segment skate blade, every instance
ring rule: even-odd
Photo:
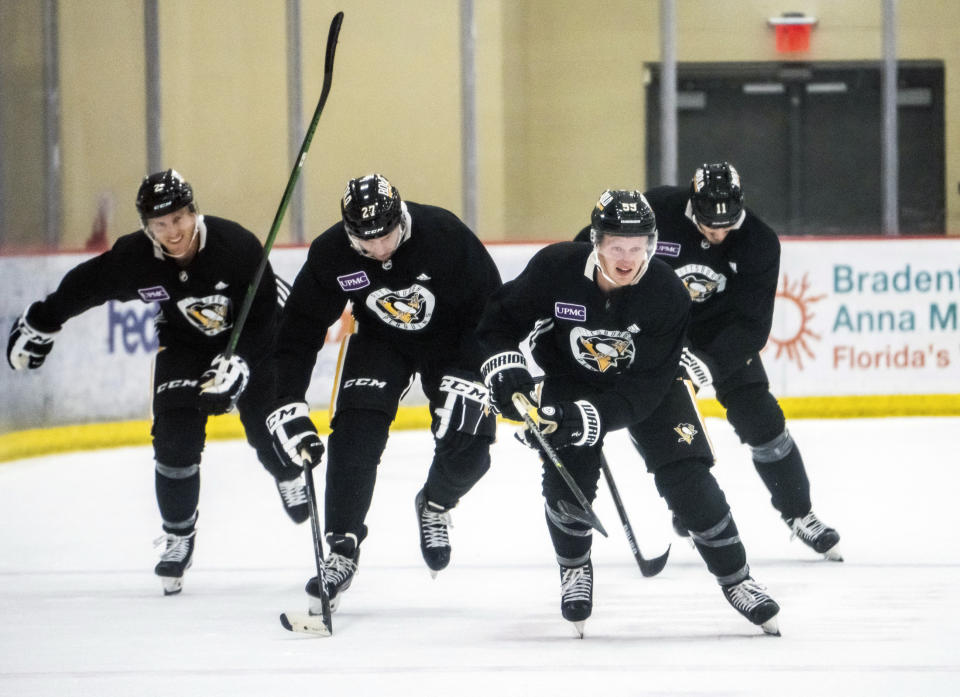
[[[436,570],[432,569],[428,569],[428,570],[430,574],[431,578],[435,580],[437,577],[439,572]]]
[[[765,634],[779,637],[781,634],[779,629],[777,617],[775,616],[760,625]]]
[[[182,577],[161,577],[163,588],[163,592],[165,596],[174,595],[179,593],[182,591],[183,583]]]
[[[584,639],[585,621],[579,621],[571,622],[572,627],[574,631],[576,638],[580,639]]]
[[[835,546],[823,553],[824,558],[830,561],[843,562],[844,560],[842,554],[840,553],[838,545]]]
[[[328,637],[332,635],[332,628],[325,624],[322,617],[318,615],[290,612],[292,613],[281,613],[280,618],[281,624],[286,630],[297,633],[303,633],[321,637]]]
[[[308,614],[312,616],[321,616],[323,613],[322,601],[318,598],[308,595],[309,600],[308,607]],[[329,605],[331,614],[337,611],[340,601],[340,594],[329,600]]]

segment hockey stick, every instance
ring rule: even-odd
[[[304,474],[310,513],[311,529],[319,590],[321,597],[321,615],[297,613],[282,613],[279,620],[286,630],[331,637],[333,631],[332,624],[332,614],[326,581],[322,537],[318,513],[317,498],[313,474],[314,464],[305,450],[300,453],[306,462]]]
[[[512,395],[512,402],[529,430],[534,436],[543,451],[555,467],[580,505],[582,510],[578,511],[564,501],[557,503],[560,510],[567,515],[594,528],[604,536],[608,536],[607,532],[577,483],[561,461],[540,430],[530,413],[534,409],[527,398],[518,392]]]
[[[626,511],[604,454],[601,451],[601,465],[604,476],[612,497],[632,552],[644,577],[652,577],[659,573],[664,567],[667,561],[671,546],[669,544],[666,552],[661,556],[651,559],[644,558],[636,542]]]
[[[303,141],[264,245],[263,255],[259,266],[251,282],[231,333],[226,349],[223,354],[226,359],[233,355],[267,264],[269,255],[297,181],[315,132],[323,109],[332,85],[334,58],[338,37],[343,19],[343,12],[338,12],[332,20],[329,30],[326,48],[323,84],[319,100],[308,129]]]
[[[315,556],[317,560],[318,582],[321,594],[321,616],[299,613],[285,613],[281,615],[281,624],[290,631],[300,632],[328,636],[332,634],[332,621],[330,603],[325,580],[325,567],[322,562],[323,556],[322,539],[317,511],[317,498],[311,469],[307,482],[307,494],[311,517],[311,527],[315,548]],[[335,396],[341,373],[348,336],[354,332],[354,317],[348,314],[344,329],[345,333],[340,342],[340,348],[335,375],[333,393],[330,403],[332,408],[336,401]],[[302,450],[301,456],[308,459],[308,454]]]

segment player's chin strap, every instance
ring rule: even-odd
[[[401,215],[400,224],[401,228],[396,245],[391,255],[399,248],[399,246],[410,238],[412,225],[412,220],[407,208],[405,201],[401,201]],[[369,258],[376,258],[364,249],[353,235],[347,233],[348,239],[352,248],[360,255]]]
[[[597,246],[595,244],[591,255],[591,259],[600,274],[610,283],[615,286],[628,286],[635,285],[645,273],[649,265],[648,260],[645,260],[633,278],[629,282],[622,284],[611,278],[605,271],[599,259],[599,254]]]
[[[154,256],[158,259],[162,260],[166,257],[175,258],[181,258],[188,255],[189,251],[179,255],[169,253],[149,230],[145,223],[142,229],[152,243],[154,248]],[[204,249],[206,237],[206,229],[203,214],[197,213],[195,225],[191,240],[191,246],[199,234],[200,241],[197,251]]]

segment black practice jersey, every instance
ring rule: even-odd
[[[523,272],[493,295],[484,312],[477,333],[490,354],[517,349],[520,342],[529,335],[532,354],[548,382],[563,381],[584,385],[593,395],[590,399],[599,411],[604,429],[610,431],[644,420],[657,406],[677,375],[683,336],[688,322],[690,300],[681,282],[666,264],[654,258],[637,284],[604,293],[594,280],[595,264],[591,245],[574,242],[550,244],[532,258]]]
[[[655,214],[658,231],[657,256],[669,264],[686,286],[692,301],[689,341],[691,348],[705,353],[715,364],[720,376],[727,374],[765,346],[770,332],[779,273],[780,244],[776,233],[748,209],[740,227],[731,231],[721,245],[710,245],[688,215],[689,188],[661,186],[644,193]],[[580,240],[589,240],[589,227],[576,236]]]
[[[109,300],[157,302],[160,309],[157,319],[158,340],[161,346],[194,346],[214,354],[225,349],[235,320],[263,254],[262,246],[254,234],[235,222],[207,215],[200,217],[200,250],[186,267],[180,267],[175,260],[164,256],[142,230],[119,237],[110,250],[76,266],[65,275],[56,291],[30,308],[27,320],[41,330],[56,331],[69,319]],[[268,263],[237,346],[236,353],[252,364],[268,356],[276,329],[278,311],[275,278]]]
[[[673,267],[686,286],[693,302],[690,333],[691,347],[705,351],[716,363],[721,375],[764,347],[770,332],[779,273],[780,244],[776,233],[748,209],[740,227],[730,231],[723,243],[715,246],[709,244],[687,214],[689,189],[663,186],[652,189],[645,194],[656,215],[659,233],[657,255]]]
[[[350,301],[358,335],[384,340],[396,351],[419,362],[477,371],[482,357],[474,331],[485,301],[501,284],[498,269],[483,244],[466,225],[452,213],[442,208],[405,201],[411,220],[411,233],[386,263],[362,256],[351,246],[341,220],[321,234],[311,244],[305,264],[299,272],[285,307],[277,349],[280,395],[285,398],[302,399],[308,387],[317,352],[322,348],[328,327],[340,317],[346,304]]]

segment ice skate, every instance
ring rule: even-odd
[[[293,521],[298,524],[307,520],[310,514],[305,485],[300,475],[292,479],[285,480],[276,479],[276,485],[286,512]]]
[[[445,509],[440,505],[426,500],[423,489],[415,497],[415,503],[422,555],[429,569],[432,578],[436,578],[438,572],[448,566],[450,560],[451,548],[449,537],[449,529],[452,525],[449,509]]]
[[[179,593],[182,589],[184,572],[192,565],[196,531],[195,530],[186,535],[178,535],[170,533],[166,533],[155,540],[155,546],[166,545],[160,560],[155,568],[155,574],[160,577],[163,585],[164,595],[171,595]]]
[[[780,607],[766,592],[766,588],[749,576],[739,583],[721,586],[725,598],[736,610],[752,623],[761,627],[765,633],[780,636],[777,618]]]
[[[328,533],[326,537],[331,550],[324,563],[327,590],[331,612],[336,611],[339,604],[341,594],[349,588],[355,575],[358,571],[359,549],[356,536],[352,534],[343,535]],[[309,597],[309,611],[313,616],[322,614],[321,600],[317,576],[308,581],[305,589]]]
[[[836,529],[825,526],[812,511],[802,517],[785,519],[786,524],[790,527],[792,532],[791,539],[796,537],[812,549],[830,560],[842,562],[843,558],[838,547],[840,537]]]
[[[560,566],[561,584],[561,610],[563,618],[572,623],[579,638],[583,639],[585,621],[589,618],[592,612],[592,598],[593,576],[592,561],[588,559],[585,564],[575,567]]]

